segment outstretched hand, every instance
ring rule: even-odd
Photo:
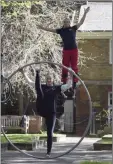
[[[37,72],[39,73],[41,68],[39,67],[41,66],[36,64],[34,65],[29,66],[31,67],[31,70],[33,70],[34,74]]]
[[[86,7],[88,8],[84,9],[84,11],[86,14],[90,11],[90,7]]]
[[[40,69],[36,69],[34,70],[38,73],[40,73]]]
[[[40,71],[41,71],[39,67],[35,67],[34,69],[36,73],[40,73]]]

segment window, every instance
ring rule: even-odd
[[[111,126],[112,118],[112,92],[108,92],[108,126]]]
[[[108,92],[108,107],[112,107],[112,92]]]
[[[112,64],[112,39],[110,39],[109,42],[109,64]]]

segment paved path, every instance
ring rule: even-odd
[[[112,152],[110,151],[93,151],[92,147],[93,143],[97,141],[99,139],[85,138],[81,144],[75,150],[69,154],[60,158],[52,160],[38,160],[24,155],[16,151],[10,151],[2,152],[2,160],[4,160],[0,163],[5,164],[49,164],[80,164],[81,161],[88,160],[108,161],[112,161]],[[53,152],[52,156],[55,156],[59,154],[60,153],[64,153],[65,151],[70,149],[80,138],[72,138],[70,137],[66,139],[66,141],[65,142],[62,138],[59,143],[54,144],[53,148]],[[44,149],[41,149],[37,152],[34,151],[34,152],[27,151],[27,153],[29,153],[38,157],[44,156],[45,152],[46,152],[46,148],[42,148]]]

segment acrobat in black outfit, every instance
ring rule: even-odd
[[[29,79],[26,73],[24,73],[24,76],[29,83],[34,86],[35,84],[36,94],[37,92],[37,97],[36,106],[38,115],[45,118],[45,120],[47,128],[47,156],[49,157],[51,152],[52,144],[53,131],[55,126],[56,118],[56,101],[55,101],[57,94],[61,93],[59,92],[64,92],[72,87],[72,79],[70,78],[67,82],[66,84],[55,86],[53,85],[53,81],[51,75],[47,75],[46,78],[46,84],[41,84],[40,80],[39,71],[36,71],[36,76],[35,83]]]

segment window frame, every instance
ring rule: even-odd
[[[109,91],[108,94],[108,106],[109,108],[112,107],[112,104],[110,104],[110,99],[113,99],[109,97],[111,96],[109,95],[112,95],[112,91]]]

